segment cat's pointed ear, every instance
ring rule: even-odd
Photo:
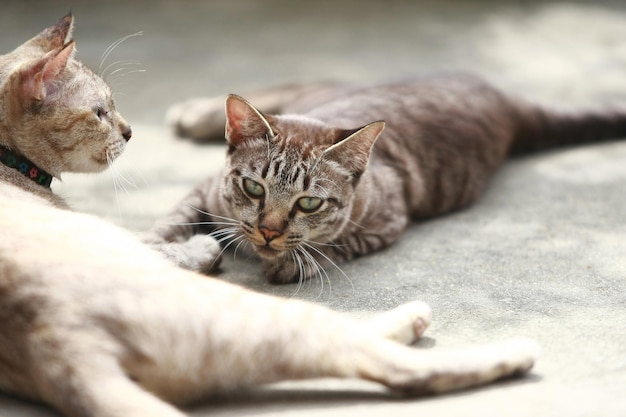
[[[367,166],[373,145],[382,132],[385,126],[385,122],[381,121],[377,121],[369,124],[361,128],[354,131],[345,131],[347,136],[340,137],[336,143],[324,151],[324,156],[335,161],[348,168],[357,179],[361,176]]]
[[[70,41],[74,24],[74,18],[71,12],[58,20],[56,24],[45,29],[37,35],[28,41],[27,41],[25,45],[36,46],[40,48],[45,52],[48,52],[64,46]]]
[[[69,43],[62,47],[50,52],[43,57],[31,63],[20,71],[21,81],[21,95],[25,101],[43,101],[55,86],[55,81],[59,75],[65,68],[69,60],[73,55],[75,51],[74,41],[70,41]]]
[[[236,147],[244,141],[248,139],[255,139],[274,136],[271,126],[263,114],[251,105],[251,104],[241,97],[231,94],[226,98],[226,119],[225,136],[230,146]]]

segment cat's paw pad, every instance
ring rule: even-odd
[[[432,320],[432,310],[428,305],[420,301],[416,301],[404,304],[390,311],[382,313],[369,320],[367,324],[367,328],[369,332],[376,333],[386,338],[405,344],[411,344],[415,342],[419,339],[430,324]]]
[[[172,105],[168,110],[166,114],[166,123],[177,135],[197,140],[224,140],[224,134],[225,117],[224,112],[224,97],[218,97],[214,98],[201,98],[193,99]]]
[[[151,245],[157,250],[183,268],[202,273],[208,273],[216,269],[219,265],[221,261],[221,248],[218,242],[210,236],[206,235],[196,235],[184,242],[176,242],[158,243]]]

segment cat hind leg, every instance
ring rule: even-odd
[[[406,348],[411,351],[400,351],[401,346],[386,346],[372,358],[380,367],[377,371],[369,374],[365,372],[362,377],[382,383],[392,389],[410,395],[437,394],[469,388],[493,382],[504,378],[525,374],[533,367],[539,353],[539,346],[534,340],[523,338],[515,338],[489,344],[450,349],[430,350],[418,350]],[[362,367],[369,371],[369,366]],[[374,365],[370,369],[377,369]]]
[[[192,99],[179,103],[175,104],[168,109],[166,116],[166,122],[172,129],[176,135],[189,138],[198,141],[224,141],[224,127],[226,123],[224,111],[225,96],[220,96],[211,98],[200,98]]]
[[[54,354],[56,349],[42,349],[41,363],[33,373],[41,400],[54,407],[67,417],[182,417],[186,416],[174,407],[158,398],[141,387],[131,380],[120,366],[117,358],[92,346],[86,347],[84,341],[78,340],[73,346],[70,340],[64,339],[56,345],[65,347]]]

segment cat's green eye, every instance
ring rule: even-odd
[[[262,185],[255,181],[244,177],[243,182],[243,188],[247,195],[253,198],[260,198],[265,195],[265,191]]]
[[[316,211],[322,206],[323,200],[317,197],[303,197],[297,200],[297,204],[298,208],[302,211],[307,213],[311,213]]]

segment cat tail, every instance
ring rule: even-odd
[[[626,138],[626,108],[610,108],[585,111],[572,111],[550,110],[537,106],[525,105],[517,108],[517,122],[516,131],[510,151],[512,155],[559,147],[593,143]]]

